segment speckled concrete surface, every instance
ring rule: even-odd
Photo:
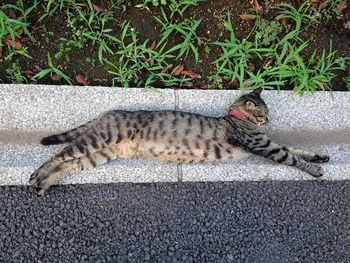
[[[224,115],[229,104],[243,92],[233,91],[163,90],[158,92],[146,91],[139,89],[127,89],[99,87],[0,85],[0,185],[26,184],[29,176],[43,161],[59,150],[63,146],[43,147],[38,144],[39,139],[44,135],[68,129],[81,124],[103,112],[112,109],[134,110],[138,109],[153,110],[171,110],[175,109],[199,113],[212,116]],[[325,173],[324,179],[329,180],[350,179],[350,126],[349,109],[350,93],[317,93],[313,96],[307,95],[302,97],[287,91],[280,92],[266,91],[262,95],[270,109],[271,122],[267,127],[268,133],[280,143],[329,154],[332,161],[324,165]],[[237,161],[231,161],[223,163],[199,165],[178,165],[138,160],[118,160],[94,170],[76,174],[63,179],[60,183],[88,183],[178,181],[176,180],[191,181],[273,180],[308,180],[314,178],[293,168],[282,166],[254,156],[249,156]]]

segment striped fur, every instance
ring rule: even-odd
[[[323,175],[322,166],[311,162],[328,162],[328,156],[319,155],[311,152],[281,146],[269,139],[260,126],[268,122],[268,110],[260,95],[261,90],[257,90],[242,96],[233,103],[230,108],[244,113],[251,121],[243,120],[228,116],[221,118],[214,118],[196,114],[173,111],[110,111],[84,125],[67,132],[46,137],[40,142],[45,145],[64,143],[69,143],[64,149],[46,162],[30,176],[30,183],[38,195],[43,195],[48,188],[63,176],[71,173],[94,168],[117,158],[139,158],[179,163],[191,163],[210,162],[242,157],[247,151],[279,163],[296,167],[316,177]]]

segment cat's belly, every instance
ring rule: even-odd
[[[169,162],[182,163],[193,163],[212,162],[222,160],[234,159],[241,158],[249,154],[245,151],[238,147],[235,147],[229,144],[225,143],[221,143],[220,145],[214,144],[208,147],[182,147],[178,145],[170,145],[166,143],[159,143],[145,142],[139,144],[136,149],[134,154],[134,158],[141,158],[151,160],[157,160]]]

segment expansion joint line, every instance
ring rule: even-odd
[[[179,110],[179,97],[178,90],[174,90],[174,94],[175,104],[175,110]]]
[[[177,178],[178,182],[182,182],[183,181],[183,177],[182,164],[177,164]],[[179,111],[179,97],[178,90],[174,90],[175,107],[176,112],[178,109]]]

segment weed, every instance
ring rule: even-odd
[[[217,77],[223,77],[227,81],[238,81],[241,87],[242,85],[243,87],[246,74],[250,71],[250,66],[249,62],[253,57],[262,58],[261,54],[265,52],[269,54],[273,51],[271,48],[256,48],[253,42],[252,42],[247,39],[240,40],[236,38],[233,28],[231,17],[228,13],[226,21],[224,21],[224,26],[229,31],[230,37],[223,42],[213,42],[212,44],[220,47],[222,51],[222,55],[217,59],[213,62],[216,66],[216,73]],[[223,87],[220,85],[221,89]]]
[[[16,55],[20,55],[29,59],[33,59],[32,58],[28,53],[28,47],[22,47],[22,49],[18,50],[17,50],[14,48],[10,46],[8,48],[8,52],[5,58],[5,60],[9,60],[13,58]]]
[[[96,62],[94,58],[91,58],[87,57],[86,59],[85,57],[85,62],[89,65],[93,67],[97,66],[96,65]]]
[[[23,22],[23,19],[13,19],[6,15],[4,11],[3,10],[5,9],[4,6],[0,8],[0,45],[2,46],[5,44],[3,43],[5,36],[6,38],[9,34],[11,36],[12,44],[13,46],[15,39],[17,35],[17,30],[22,29],[23,29],[25,33],[29,36],[30,36],[28,29],[29,24],[25,22]]]
[[[322,8],[320,14],[321,19],[323,19],[327,21],[333,17],[335,16],[339,16],[340,14],[340,13],[337,8],[340,3],[343,0],[324,0],[322,3]]]
[[[165,5],[167,4],[167,0],[144,0],[143,4],[141,5],[146,6],[149,4],[152,4],[154,6]]]
[[[60,43],[59,46],[59,51],[56,53],[55,53],[54,57],[59,60],[63,57],[64,57],[67,62],[70,62],[69,52],[73,51],[72,50],[72,48],[68,45],[70,44],[65,45],[64,43]],[[65,38],[61,38],[59,39],[64,41],[66,40],[69,43]]]
[[[51,58],[50,53],[47,54],[48,64],[49,68],[44,69],[36,74],[36,75],[32,77],[32,80],[36,81],[50,74],[51,78],[53,74],[55,74],[62,78],[71,85],[72,85],[72,83],[70,77],[69,77],[56,67],[54,65]]]
[[[238,81],[241,89],[262,87],[270,89],[279,89],[287,83],[293,86],[294,90],[301,94],[305,92],[313,92],[316,90],[322,90],[329,89],[329,84],[336,70],[345,70],[346,66],[345,59],[336,57],[331,44],[328,53],[324,50],[321,56],[316,56],[316,51],[310,56],[308,60],[304,57],[303,53],[308,45],[307,41],[299,45],[299,32],[298,27],[299,23],[302,19],[297,23],[297,28],[283,36],[281,40],[277,39],[278,42],[266,48],[255,48],[255,44],[248,39],[239,40],[235,37],[230,16],[229,14],[224,24],[231,36],[223,42],[214,42],[213,45],[219,46],[222,50],[221,56],[214,62],[216,66],[216,74],[210,79],[222,88],[222,83],[220,77],[227,81]],[[251,61],[264,65],[258,70],[250,66]],[[255,35],[255,41],[260,40],[260,34],[258,38]]]
[[[174,46],[166,52],[170,54],[177,51],[177,59],[184,55],[188,56],[188,55],[191,50],[195,58],[195,62],[198,63],[199,58],[198,49],[195,43],[200,43],[202,42],[200,38],[197,34],[196,31],[202,20],[190,20],[186,19],[179,23],[175,23],[170,19],[166,15],[164,10],[162,8],[162,19],[156,16],[155,18],[162,26],[162,33],[161,38],[158,43],[158,46],[166,42],[170,36],[178,34],[181,36],[182,42]]]
[[[87,42],[91,41],[93,45],[98,44],[98,57],[101,64],[103,64],[103,57],[105,53],[113,54],[111,47],[115,41],[115,37],[111,35],[112,29],[106,27],[109,22],[114,19],[110,14],[108,10],[96,11],[91,0],[84,1],[84,3],[74,0],[49,0],[45,7],[46,13],[39,19],[41,20],[48,16],[52,15],[65,7],[65,11],[67,18],[67,27],[72,30],[71,39],[61,39],[66,42],[66,47],[59,49],[63,49],[73,47],[80,49],[84,48]],[[111,8],[113,8],[117,5],[119,5],[119,1],[115,1]]]
[[[6,78],[10,80],[15,83],[19,84],[22,83],[26,83],[28,82],[25,76],[22,75],[22,71],[18,63],[18,61],[16,61],[11,64],[11,67],[7,68],[6,71]]]
[[[318,23],[320,22],[317,19],[314,15],[309,15],[309,11],[311,7],[309,1],[304,1],[298,8],[298,9],[291,5],[292,4],[285,3],[281,3],[277,5],[277,9],[281,10],[280,14],[276,18],[277,20],[286,19],[293,20],[295,23],[295,30],[299,33],[302,29],[302,25],[304,25],[303,29],[305,29],[309,27]]]
[[[154,50],[149,47],[149,42],[147,39],[144,43],[139,44],[137,33],[130,25],[129,21],[123,25],[123,29],[121,34],[117,41],[117,51],[114,55],[113,60],[107,61],[109,68],[108,72],[114,75],[113,81],[113,85],[120,84],[126,87],[130,87],[130,84],[134,84],[137,86],[143,86],[147,88],[152,88],[155,82],[159,82],[166,86],[179,85],[190,79],[183,76],[177,77],[172,76],[171,73],[164,72],[165,68],[169,67],[167,60],[173,58],[174,56],[164,51],[165,45],[159,45]]]
[[[256,47],[261,46],[268,46],[275,45],[280,40],[280,36],[287,28],[288,27],[284,25],[277,21],[269,21],[262,19],[260,19],[257,15],[256,24],[255,45]]]
[[[136,5],[136,7],[143,8],[147,8],[145,9],[149,10],[148,5],[151,4],[154,6],[163,6],[162,8],[166,6],[167,5],[170,11],[169,19],[173,19],[176,14],[178,14],[182,17],[185,11],[189,8],[193,6],[197,6],[199,1],[202,1],[200,0],[143,0],[145,1],[141,4]]]

